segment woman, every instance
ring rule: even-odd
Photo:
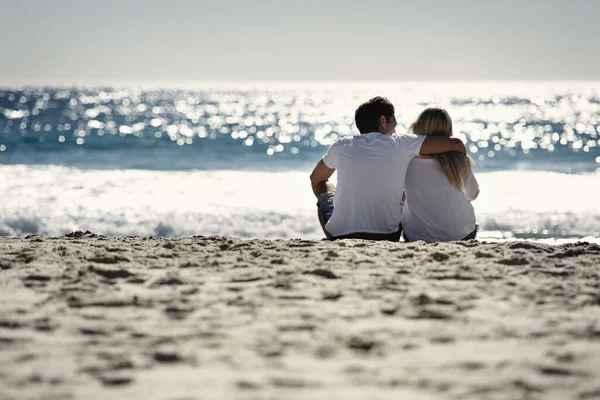
[[[471,159],[465,154],[450,152],[431,156],[414,158],[409,165],[405,183],[406,199],[402,216],[402,225],[406,242],[420,240],[431,242],[474,239],[477,232],[476,220],[474,210],[470,202],[476,199],[479,193],[478,183],[473,173]],[[413,133],[418,135],[451,137],[453,135],[451,118],[445,110],[440,108],[428,108],[422,112],[410,128]]]

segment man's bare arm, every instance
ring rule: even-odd
[[[443,153],[448,152],[456,152],[466,154],[466,148],[464,144],[461,140],[457,138],[441,137],[427,137],[424,141],[421,147],[420,151],[420,155],[426,155]]]
[[[329,168],[321,159],[315,167],[310,176],[311,184],[313,192],[318,199],[319,195],[325,193],[329,191],[335,192],[335,186],[331,183],[328,182],[328,180],[332,175],[335,171],[335,169]]]

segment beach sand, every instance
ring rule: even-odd
[[[80,232],[63,237],[0,238],[0,399],[373,399],[600,399],[600,245],[583,243],[555,246],[527,242],[481,243],[476,241],[442,244],[371,242],[364,241],[248,240],[216,236],[175,239],[134,237],[111,238]]]

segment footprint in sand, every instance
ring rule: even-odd
[[[51,280],[51,277],[47,275],[39,274],[32,274],[23,278],[23,280],[28,281],[46,282]]]
[[[104,255],[98,255],[88,258],[87,260],[92,262],[104,264],[115,264],[121,262],[130,262],[130,259],[124,256],[107,254],[102,254]]]
[[[525,265],[530,264],[528,260],[522,257],[515,257],[511,258],[507,258],[496,261],[496,263],[505,265],[514,266]]]
[[[322,277],[328,279],[339,279],[339,277],[331,271],[326,269],[316,269],[309,271],[303,273],[306,275],[314,275]]]
[[[162,363],[175,363],[180,362],[183,360],[179,353],[177,351],[169,349],[165,349],[163,350],[159,350],[154,353],[153,357],[155,361]]]
[[[148,284],[152,287],[163,286],[184,285],[185,283],[179,276],[170,274],[169,275],[165,275],[154,279]]]
[[[124,269],[115,269],[102,267],[98,267],[90,266],[89,269],[90,271],[106,278],[113,279],[128,278],[136,275]]]
[[[133,382],[133,378],[131,376],[121,375],[103,375],[98,377],[102,384],[106,386],[121,386],[129,384]]]

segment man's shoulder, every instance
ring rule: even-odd
[[[360,137],[361,136],[355,135],[347,135],[339,138],[334,142],[337,143],[343,144],[347,143],[350,143]]]
[[[396,133],[391,136],[397,148],[402,152],[407,152],[413,154],[418,154],[424,141],[427,137],[424,135],[418,135],[411,133]]]
[[[395,133],[390,136],[395,140],[400,140],[411,139],[413,140],[418,139],[422,139],[425,137],[422,135],[417,135],[413,133],[407,133]]]
[[[331,146],[342,147],[349,145],[351,145],[357,137],[358,136],[350,135],[348,136],[343,136],[337,139]]]

